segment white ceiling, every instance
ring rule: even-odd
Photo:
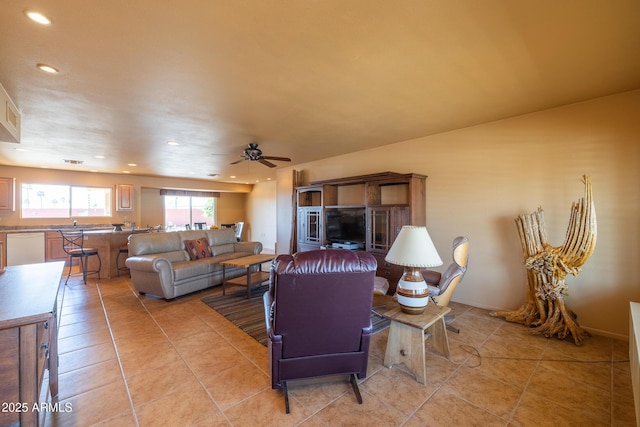
[[[0,2],[0,80],[22,113],[22,140],[19,145],[0,141],[0,164],[120,173],[129,169],[132,174],[210,179],[207,175],[214,172],[223,181],[253,182],[275,176],[275,170],[249,160],[232,166],[249,142],[258,142],[265,155],[291,157],[293,163],[273,162],[279,166],[302,163],[598,97],[640,88],[640,1],[636,0],[455,0],[287,0],[192,0],[170,1],[146,0],[16,0]],[[28,9],[42,11],[54,21],[48,28],[33,23],[22,13]],[[60,69],[59,75],[47,75],[35,67],[44,62]],[[83,160],[83,165],[66,165],[64,159]],[[179,141],[180,147],[167,146],[169,140]]]

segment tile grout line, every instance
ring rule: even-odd
[[[138,419],[135,408],[129,388],[121,361],[120,356],[115,340],[104,302],[99,282],[96,282],[96,286],[100,300],[111,339],[120,371],[121,377],[122,378],[130,405],[132,413],[136,426],[139,427]]]
[[[141,305],[168,341],[177,354],[202,388],[213,404],[224,418],[230,425],[233,425],[220,406],[215,400],[207,388],[196,373],[193,370],[187,361],[180,352],[171,338],[157,321],[154,315],[148,308],[144,302],[139,297],[136,290],[129,286],[128,287],[136,299]],[[214,332],[218,333],[222,338],[226,340],[226,338],[214,330]],[[209,328],[210,325],[206,324]]]

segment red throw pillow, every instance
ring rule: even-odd
[[[184,241],[185,247],[189,254],[191,260],[196,260],[205,258],[213,256],[211,249],[206,238],[201,238],[203,239],[187,240]]]

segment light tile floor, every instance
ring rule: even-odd
[[[460,334],[449,333],[452,354],[449,360],[432,351],[428,343],[427,368],[430,383],[422,385],[401,368],[387,368],[382,365],[388,330],[373,336],[367,378],[360,383],[364,403],[359,406],[349,385],[344,379],[290,385],[291,414],[285,415],[282,392],[270,388],[267,349],[199,300],[206,295],[220,292],[219,288],[196,293],[170,302],[137,294],[126,276],[82,285],[81,279],[71,280],[65,289],[59,333],[60,356],[59,401],[61,410],[41,413],[45,426],[64,426],[316,426],[635,426],[627,342],[596,336],[587,339],[581,348],[569,342],[530,335],[525,327],[488,316],[488,311],[452,303]]]

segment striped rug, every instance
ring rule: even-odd
[[[251,298],[246,299],[246,289],[243,289],[223,295],[213,295],[202,298],[202,302],[218,312],[246,333],[255,339],[263,345],[267,347],[267,337],[264,316],[264,311],[262,295],[267,291],[268,285],[253,288],[251,294]],[[379,332],[389,327],[389,320],[377,314],[372,312],[371,317],[374,334]]]

